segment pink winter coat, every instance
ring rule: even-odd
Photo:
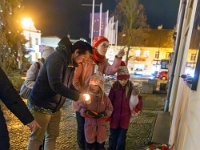
[[[85,123],[84,127],[85,129],[85,133],[86,141],[89,143],[94,143],[96,140],[98,143],[102,143],[105,142],[106,138],[106,120],[102,119],[89,118],[85,118]],[[113,107],[111,103],[109,98],[104,94],[103,101],[102,98],[97,97],[93,95],[91,95],[91,100],[92,100],[90,104],[88,104],[84,103],[80,104],[80,112],[83,117],[84,115],[85,110],[89,110],[94,111],[99,113],[102,112],[106,112],[107,116],[110,117],[112,113],[113,109]]]
[[[88,61],[83,64],[79,65],[75,70],[73,80],[73,84],[76,89],[81,92],[86,91],[87,91],[88,85],[89,85],[89,81],[90,77],[94,74],[95,69],[96,69],[103,74],[109,75],[113,75],[118,71],[119,67],[121,64],[121,59],[115,58],[113,64],[111,65],[109,64],[107,60],[106,60],[103,62],[96,65],[94,61],[90,58]],[[72,104],[72,108],[74,111],[78,111],[79,109],[79,107],[77,103],[73,101]]]
[[[110,128],[115,128],[113,129],[119,128],[119,127],[124,129],[128,129],[130,121],[131,113],[129,105],[129,100],[125,95],[125,89],[114,89],[113,86],[110,90],[109,95],[109,97],[113,106],[114,109],[111,117]],[[140,95],[138,95],[139,102],[136,106],[136,108],[139,112],[141,110],[143,105],[142,96]]]

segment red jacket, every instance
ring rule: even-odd
[[[114,109],[111,117],[110,128],[114,128],[115,129],[119,127],[123,128],[124,129],[128,129],[130,121],[131,113],[129,105],[129,100],[125,95],[125,90],[121,89],[115,89],[112,87],[110,91],[109,96],[110,99]],[[142,96],[140,95],[137,97],[139,98],[139,102],[136,107],[139,111],[141,110],[143,105]]]

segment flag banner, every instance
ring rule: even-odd
[[[94,13],[94,22],[93,33],[93,37],[95,37],[101,35],[103,36],[104,34],[106,24],[107,16],[106,12],[102,12],[102,17],[101,26],[101,30],[100,27],[100,13]],[[92,30],[91,32],[92,26],[92,13],[90,13],[90,31],[89,36],[91,39],[91,34]],[[99,31],[101,32],[99,35]]]
[[[114,16],[110,18],[109,17],[109,21],[105,28],[104,36],[107,38],[108,38],[109,42],[111,45],[116,43],[116,35],[117,37],[116,32],[116,26],[115,28],[116,23],[114,21]]]

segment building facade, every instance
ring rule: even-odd
[[[156,71],[159,71],[162,67],[161,62],[165,60],[169,60],[169,57],[171,53],[173,50],[172,48],[168,48],[160,47],[161,48],[155,47],[136,47],[132,46],[134,47],[130,47],[129,55],[128,68],[130,73],[134,75],[134,71],[138,68],[143,70],[142,74],[145,75],[150,75]],[[124,48],[121,46],[111,46],[108,50],[106,56],[111,64],[113,63],[114,57],[121,48]],[[125,60],[125,56],[124,55],[123,60]],[[125,51],[127,51],[127,48],[125,48]],[[167,69],[167,66],[164,67]]]
[[[175,46],[174,51],[174,55],[175,59],[172,65],[174,65],[174,71],[173,82],[170,96],[169,101],[169,110],[172,118],[169,142],[168,144],[170,145],[172,150],[194,150],[199,149],[200,129],[199,131],[200,119],[200,89],[199,72],[200,65],[199,46],[200,42],[199,38],[200,34],[199,32],[200,18],[200,0],[181,0],[180,3],[177,22],[177,34]],[[188,78],[187,73],[188,68],[192,68],[193,72],[193,76]],[[181,75],[185,75],[186,73],[186,78],[181,78]]]

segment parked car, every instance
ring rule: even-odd
[[[157,74],[157,78],[164,80],[168,80],[168,71],[161,71]]]
[[[141,68],[138,68],[134,71],[134,75],[142,75],[143,74],[143,70]]]
[[[112,80],[116,80],[116,75],[105,75],[104,77],[104,81],[107,82]]]
[[[154,71],[152,74],[153,77],[156,78],[157,78],[158,72],[159,71]]]

